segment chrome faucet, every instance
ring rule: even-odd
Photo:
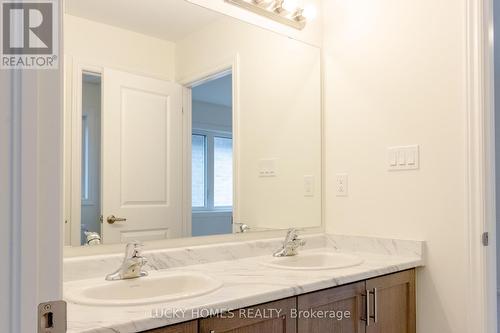
[[[93,246],[100,245],[101,243],[101,238],[99,234],[100,233],[94,232],[85,231],[84,233],[86,238],[86,245],[89,246]]]
[[[290,228],[287,233],[282,247],[272,255],[275,257],[283,257],[294,256],[298,254],[298,248],[305,245],[305,240],[299,239],[298,236],[298,231],[294,228]]]
[[[125,256],[124,260],[122,264],[116,271],[112,273],[107,275],[105,279],[109,281],[114,281],[118,280],[131,279],[147,276],[149,274],[143,269],[147,262],[146,258],[142,256],[142,249],[143,245],[139,242],[134,242],[126,244]]]
[[[241,224],[239,228],[240,232],[241,233],[245,233],[249,231],[250,229],[251,231],[251,227],[246,224]]]

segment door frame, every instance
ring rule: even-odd
[[[1,130],[5,130],[9,135],[7,149],[1,151],[2,158],[7,157],[8,168],[0,170],[0,176],[7,179],[5,195],[1,197],[2,203],[6,202],[8,209],[4,223],[4,231],[0,237],[6,260],[1,276],[3,301],[0,326],[4,332],[36,332],[38,324],[38,305],[43,302],[62,300],[63,224],[63,70],[64,66],[62,28],[63,4],[57,7],[59,46],[59,65],[58,69],[42,70],[3,70],[1,75],[7,78],[3,82],[9,85],[2,94],[2,99],[9,107],[1,109],[8,115],[8,120],[0,123]]]
[[[466,254],[468,273],[468,283],[466,287],[467,307],[467,333],[497,333],[497,309],[496,298],[497,294],[496,271],[496,232],[495,185],[494,78],[493,19],[493,0],[466,0],[466,73],[466,85],[465,89],[466,103],[466,153],[466,223],[465,227],[466,241]],[[489,246],[484,246],[482,240],[483,232],[488,232],[490,240]]]
[[[178,83],[184,87],[183,92],[183,113],[184,117],[183,132],[184,162],[183,171],[184,169],[183,180],[184,200],[183,219],[184,229],[188,232],[186,237],[190,237],[192,225],[192,201],[191,194],[192,183],[191,174],[192,152],[191,148],[192,120],[192,87],[214,79],[230,72],[232,73],[232,97],[233,101],[232,110],[233,128],[232,132],[233,144],[233,208],[232,213],[233,217],[233,221],[239,221],[239,204],[240,176],[238,167],[240,158],[240,148],[239,144],[240,130],[240,84],[239,80],[240,76],[239,71],[240,62],[238,52],[229,59],[220,63],[210,66],[179,79]]]

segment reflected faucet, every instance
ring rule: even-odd
[[[93,246],[100,245],[101,243],[101,238],[99,234],[100,233],[94,232],[85,231],[84,233],[86,238],[86,245],[89,246]]]
[[[241,224],[239,228],[240,229],[240,233],[245,233],[249,231],[250,229],[251,231],[251,227],[246,224]]]
[[[146,276],[149,274],[143,269],[147,262],[146,258],[142,256],[142,250],[143,244],[137,241],[126,244],[125,256],[124,260],[122,264],[116,271],[112,273],[107,275],[105,279],[108,281],[112,281],[137,278]]]
[[[287,232],[282,248],[281,248],[272,255],[275,257],[285,257],[294,256],[298,254],[298,248],[306,244],[305,240],[299,239],[298,236],[298,231],[294,228],[290,228]]]

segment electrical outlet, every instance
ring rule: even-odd
[[[336,177],[336,195],[339,197],[347,197],[348,195],[348,175],[346,174],[337,174]]]

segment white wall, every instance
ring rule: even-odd
[[[328,232],[425,240],[427,244],[427,266],[418,272],[418,333],[465,333],[466,275],[465,240],[465,60],[465,2],[453,0],[392,1],[388,0],[333,0],[325,2],[325,33],[326,89],[325,93],[326,177],[326,220]],[[388,146],[418,144],[421,148],[421,167],[419,171],[387,172],[386,150]],[[335,197],[335,173],[349,173],[349,197]]]
[[[170,80],[174,79],[174,67],[175,45],[171,42],[104,24],[66,14],[64,15],[65,35],[64,41],[65,45],[64,54],[68,56],[98,65],[124,70],[138,74],[142,74]]]
[[[238,55],[239,67],[232,77],[239,85],[236,92],[239,96],[239,108],[235,108],[235,127],[233,132],[236,136],[237,182],[236,192],[235,221],[263,228],[312,227],[321,225],[321,71],[320,49],[252,25],[229,18],[223,18],[177,43],[176,74],[179,81],[206,73],[212,69],[231,61]],[[258,177],[259,163],[263,159],[276,159],[278,177]],[[304,175],[313,175],[315,179],[315,197],[304,197]]]

